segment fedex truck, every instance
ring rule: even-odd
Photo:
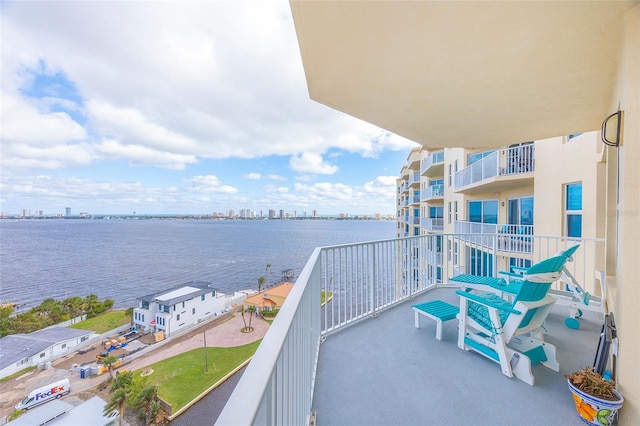
[[[69,393],[70,391],[70,384],[68,379],[64,379],[59,381],[58,381],[31,391],[22,401],[15,406],[15,410],[27,410],[33,407],[51,400],[55,398],[58,398]]]

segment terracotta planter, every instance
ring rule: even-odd
[[[583,392],[577,388],[568,380],[568,384],[572,394],[579,417],[586,424],[597,426],[607,426],[612,424],[615,418],[616,413],[623,405],[624,399],[620,393],[614,390],[614,394],[620,399],[616,401],[611,401],[598,398]]]

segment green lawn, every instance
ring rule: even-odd
[[[125,310],[112,310],[81,322],[68,326],[71,328],[93,331],[98,334],[101,334],[131,322],[131,317],[127,315]]]
[[[146,383],[156,385],[158,389],[158,396],[170,404],[174,413],[188,403],[254,354],[262,340],[247,345],[227,348],[207,347],[207,355],[208,373],[205,373],[204,360],[204,348],[199,348],[164,360],[147,367],[134,371],[134,377],[139,378],[139,373],[151,367],[154,372],[146,378]]]

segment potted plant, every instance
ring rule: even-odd
[[[591,367],[586,367],[572,373],[571,375],[565,375],[575,403],[578,414],[583,421],[590,425],[603,425],[607,426],[612,424],[615,418],[617,411],[622,407],[624,400],[623,396],[615,390],[615,382],[604,378]]]

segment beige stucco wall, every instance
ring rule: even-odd
[[[615,315],[620,343],[616,377],[619,389],[625,397],[625,404],[620,414],[620,425],[640,425],[640,332],[638,312],[640,311],[640,285],[638,281],[640,252],[640,6],[637,6],[626,15],[624,40],[618,69],[616,94],[611,102],[611,112],[621,109],[624,113],[623,142],[619,150],[619,177],[620,185],[618,206],[609,205],[607,209],[617,211],[617,232],[610,225],[607,230],[607,237],[617,242],[615,253],[606,253],[612,262],[616,261],[616,292],[611,295],[610,306]],[[609,149],[608,155],[615,156],[615,149]],[[613,166],[616,161],[608,161],[608,165]],[[614,171],[609,171],[608,176],[615,176]],[[608,202],[614,202],[613,197],[609,197]],[[608,189],[614,187],[613,182]]]
[[[598,132],[589,132],[568,141],[565,137],[560,137],[537,141],[535,156],[536,161],[534,194],[535,198],[535,211],[534,221],[537,235],[565,235],[564,214],[564,185],[571,183],[582,182],[583,210],[582,237],[587,238],[604,237],[604,229],[602,219],[605,213],[604,205],[601,200],[605,190],[604,181],[598,182],[598,169],[604,170],[604,163],[599,162],[598,148],[603,144],[598,141]]]

